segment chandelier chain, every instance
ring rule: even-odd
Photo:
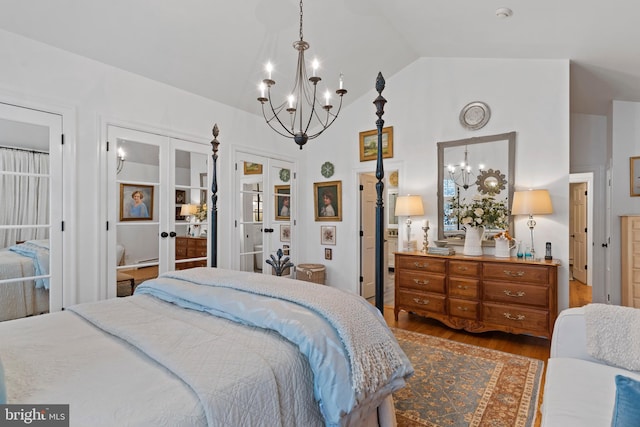
[[[300,3],[300,19],[299,34],[300,40],[303,40],[303,1],[301,0]]]

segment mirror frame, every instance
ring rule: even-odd
[[[510,211],[510,205],[513,199],[515,176],[515,153],[516,131],[505,133],[457,140],[437,142],[438,168],[437,206],[438,214],[438,240],[445,240],[444,229],[444,197],[443,193],[444,171],[446,166],[444,163],[444,156],[446,148],[500,141],[507,141],[508,153],[507,187],[508,195],[508,206]],[[512,237],[515,238],[514,220],[512,215],[509,215],[509,230]],[[449,244],[456,243],[463,245],[464,239],[448,239]],[[495,242],[483,241],[484,245],[493,245]]]

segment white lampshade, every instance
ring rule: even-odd
[[[401,196],[397,197],[396,201],[395,210],[395,215],[400,216],[409,216],[424,215],[424,209],[421,196],[417,195],[409,195],[405,196]]]
[[[197,211],[197,207],[196,205],[188,204],[182,204],[181,206],[180,215],[182,216],[186,216],[195,214]]]
[[[549,214],[553,213],[553,208],[548,190],[543,189],[541,190],[537,190],[517,191],[514,193],[511,213],[513,215],[531,215]]]

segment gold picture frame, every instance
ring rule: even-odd
[[[630,197],[636,197],[640,196],[640,156],[636,156],[634,157],[630,157]]]
[[[262,164],[244,161],[243,163],[244,167],[244,175],[262,174]]]
[[[314,183],[314,195],[315,221],[342,221],[341,181],[330,181],[328,182],[324,182]]]
[[[119,217],[120,221],[149,221],[153,220],[154,192],[154,186],[150,185],[128,184],[120,183],[120,213]],[[140,201],[136,207],[136,195],[139,197]]]
[[[291,211],[291,206],[290,185],[274,185],[275,209],[275,219],[278,220],[287,221],[290,219]]]
[[[378,146],[377,129],[376,129],[359,133],[360,161],[377,160]],[[382,128],[382,134],[383,158],[393,158],[393,126]]]

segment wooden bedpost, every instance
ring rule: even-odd
[[[383,196],[384,184],[383,180],[384,176],[383,155],[382,132],[384,121],[381,116],[384,114],[384,107],[387,101],[382,95],[385,85],[385,81],[380,71],[376,79],[375,89],[378,93],[377,97],[374,101],[378,118],[376,122],[377,132],[377,154],[376,177],[378,181],[376,184],[377,200],[376,205],[376,221],[375,266],[375,283],[376,295],[375,300],[376,306],[383,315],[384,313],[384,269],[386,264],[384,258],[384,223]]]
[[[217,267],[217,190],[218,192],[217,179],[217,169],[218,147],[220,143],[217,139],[219,132],[217,124],[214,124],[212,131],[214,138],[211,142],[212,148],[212,157],[213,163],[212,167],[211,190],[211,207],[210,226],[211,262],[210,267]]]

